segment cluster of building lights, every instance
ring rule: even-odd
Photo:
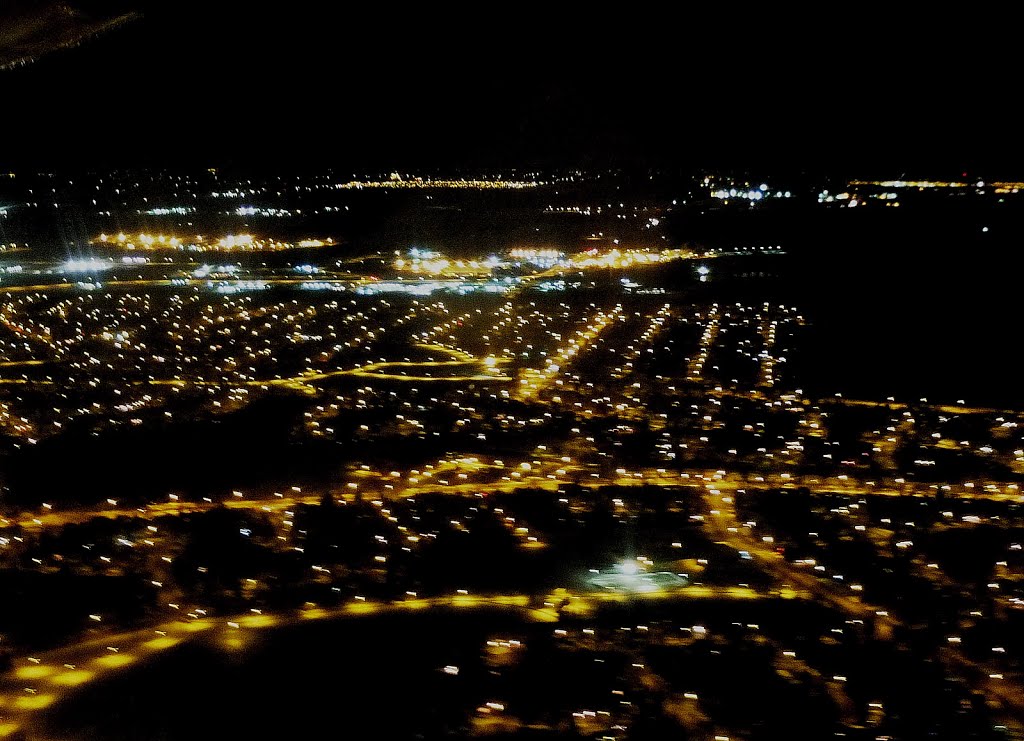
[[[191,214],[196,212],[196,207],[191,207],[175,206],[173,207],[160,207],[154,208],[141,212],[145,215],[150,216],[183,215]]]
[[[1024,182],[1014,181],[998,181],[987,183],[982,180],[972,183],[965,181],[930,181],[926,180],[916,181],[895,180],[873,181],[854,180],[848,183],[852,186],[870,186],[882,188],[927,190],[932,189],[961,189],[973,187],[980,189],[990,187],[998,194],[1012,193],[1016,194],[1024,189]]]
[[[263,290],[269,288],[269,284],[264,280],[238,280],[236,281],[208,281],[207,287],[212,289],[218,293],[228,295],[245,292]]]
[[[519,263],[526,263],[543,268],[549,268],[559,265],[567,265],[564,253],[558,250],[549,249],[515,248],[508,253],[512,261]]]
[[[571,266],[577,268],[627,268],[635,265],[656,264],[693,256],[689,250],[671,249],[655,252],[640,250],[625,250],[613,249],[606,252],[600,252],[592,250],[572,258]]]
[[[265,207],[245,206],[240,206],[234,212],[235,215],[242,216],[256,216],[282,218],[293,216],[292,211],[285,209]]]
[[[334,242],[333,238],[319,239],[306,239],[295,242],[287,242],[257,238],[250,234],[228,235],[218,238],[209,238],[199,235],[192,238],[143,233],[132,235],[121,233],[114,236],[102,234],[93,242],[129,250],[158,251],[213,252],[270,252],[331,246]]]
[[[436,179],[415,177],[410,179],[406,179],[396,173],[392,173],[388,179],[355,181],[339,184],[335,187],[342,189],[390,189],[394,188],[413,189],[499,189],[514,190],[534,188],[542,183],[535,181],[512,180],[494,179]]]
[[[375,295],[389,293],[402,293],[412,295],[426,296],[438,292],[443,292],[464,295],[472,293],[506,293],[513,289],[516,285],[511,277],[500,281],[494,280],[482,282],[470,282],[454,280],[429,280],[410,283],[394,281],[383,281],[357,286],[353,291],[359,295]],[[323,282],[309,282],[302,284],[304,288],[309,286],[309,291]]]
[[[791,191],[776,191],[772,193],[767,184],[761,184],[758,188],[753,189],[721,188],[711,192],[712,197],[720,200],[737,199],[742,199],[752,201],[758,201],[768,198],[788,198],[792,197]]]
[[[868,198],[883,201],[884,205],[898,207],[900,203],[896,200],[899,196],[894,192],[884,192],[866,195],[854,193],[844,192],[836,194],[832,194],[827,190],[823,190],[817,195],[817,203],[838,203],[842,206],[852,208],[864,204]]]
[[[392,267],[401,272],[427,276],[463,276],[473,274],[488,274],[495,269],[526,265],[545,270],[562,267],[580,269],[603,268],[626,268],[637,265],[654,264],[693,256],[689,250],[671,249],[657,251],[622,249],[617,248],[603,252],[595,249],[573,256],[567,256],[559,250],[538,248],[518,248],[510,250],[504,260],[492,255],[483,259],[461,260],[450,259],[435,251],[413,248],[403,257],[396,257]]]
[[[447,275],[463,275],[473,273],[488,273],[501,264],[497,257],[491,256],[483,260],[451,260],[435,251],[416,248],[412,248],[408,252],[406,257],[400,257],[394,260],[393,265],[398,271],[422,275],[436,276]]]
[[[911,181],[897,180],[875,181],[862,181],[856,180],[850,182],[850,185],[859,186],[872,186],[885,188],[908,189],[964,188],[969,187],[970,183],[959,181]],[[976,183],[977,187],[984,187],[984,182],[980,181]]]
[[[88,273],[101,271],[109,269],[113,267],[113,261],[94,258],[85,258],[81,259],[72,259],[67,261],[61,266],[60,271],[67,273]]]

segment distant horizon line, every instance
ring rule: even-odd
[[[575,176],[580,177],[612,175],[631,176],[641,175],[665,177],[749,177],[754,179],[772,177],[795,178],[841,178],[852,184],[931,182],[961,183],[967,185],[980,181],[990,184],[1024,181],[1024,172],[1020,172],[1017,179],[988,172],[987,168],[954,171],[960,168],[917,169],[879,172],[880,168],[867,168],[871,173],[840,167],[824,169],[804,168],[795,169],[751,166],[610,165],[606,166],[539,165],[529,164],[503,166],[485,165],[363,166],[274,162],[261,165],[249,163],[229,163],[104,165],[70,164],[59,166],[0,163],[0,181],[27,176],[47,177],[73,175],[128,173],[175,174],[263,173],[280,176],[329,175],[358,181],[364,179],[379,181],[391,179],[397,182],[456,177],[461,179],[504,178],[508,175],[525,176]]]

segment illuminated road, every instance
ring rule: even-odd
[[[707,483],[702,491],[711,516],[705,523],[721,539],[735,549],[747,551],[757,565],[785,586],[794,585],[824,603],[847,615],[874,625],[875,637],[882,640],[890,640],[900,623],[888,610],[864,603],[857,595],[843,595],[832,590],[832,584],[800,570],[760,540],[756,539],[737,517],[734,497],[723,493],[718,481]],[[1000,709],[1005,716],[1002,721],[1017,732],[1024,731],[1024,695],[1020,692],[1019,683],[1006,681],[1003,675],[992,673],[950,646],[940,650],[945,666],[955,674],[965,675],[972,686],[981,687],[993,706]]]
[[[599,477],[587,467],[571,466],[554,460],[548,467],[519,476],[513,463],[500,470],[496,466],[479,464],[474,468],[517,474],[505,481],[467,481],[453,482],[436,478],[446,469],[437,469],[425,480],[387,490],[381,487],[390,480],[381,473],[370,472],[361,474],[370,484],[360,484],[361,489],[371,488],[372,496],[412,497],[426,493],[439,492],[454,495],[473,495],[480,492],[511,492],[523,488],[537,488],[553,491],[570,484],[579,484],[586,487],[614,486],[703,486],[710,481],[720,493],[734,493],[737,489],[754,487],[773,488],[791,488],[805,486],[812,490],[854,497],[873,496],[902,497],[935,492],[922,484],[920,490],[899,485],[885,486],[851,478],[823,477],[783,478],[777,474],[769,477],[742,475],[719,469],[689,469],[677,472],[645,468],[609,477]],[[16,526],[31,530],[83,523],[95,517],[114,519],[120,517],[154,518],[204,512],[222,505],[215,502],[167,501],[147,504],[137,507],[112,506],[101,509],[81,509],[59,510],[44,507],[40,512],[0,518],[0,529]],[[291,509],[301,504],[315,505],[321,501],[323,492],[299,494],[289,494],[266,498],[239,497],[225,500],[222,504],[230,509],[248,509],[275,512]],[[954,496],[959,499],[1022,502],[1024,498],[1014,484],[999,484],[996,491],[977,489],[959,491]],[[459,469],[458,463],[445,462],[453,473]]]
[[[547,363],[543,368],[537,369],[532,368],[524,370],[515,393],[520,400],[528,400],[538,394],[555,381],[562,371],[592,342],[597,339],[604,329],[615,322],[622,314],[622,305],[617,305],[608,312],[599,311],[591,317],[586,330],[576,332],[574,336],[568,340],[568,345],[557,354],[547,359]]]
[[[499,362],[508,362],[504,360],[494,359],[490,365],[486,359],[479,358],[468,353],[440,345],[419,343],[413,346],[423,350],[449,355],[454,359],[445,361],[384,361],[371,363],[357,368],[321,373],[313,373],[289,379],[264,382],[269,385],[289,385],[300,384],[305,385],[311,382],[339,376],[351,375],[369,378],[408,381],[446,381],[450,382],[467,381],[514,381],[511,377],[500,374],[495,367]],[[457,368],[467,366],[479,368],[480,372],[472,375],[446,375],[432,376],[391,373],[386,372],[393,369]]]
[[[250,614],[233,619],[202,619],[191,622],[171,622],[151,629],[113,635],[58,649],[35,658],[39,661],[20,660],[0,688],[0,738],[30,723],[32,714],[43,710],[75,687],[101,679],[109,673],[144,660],[195,635],[213,632],[230,648],[232,640],[242,646],[246,628],[267,628],[295,621],[449,607],[500,607],[519,610],[532,619],[556,619],[550,604],[546,608],[530,610],[527,595],[488,597],[456,595],[442,598],[408,600],[397,603],[354,602],[342,608],[308,610],[295,617]],[[703,469],[678,473],[644,470],[610,479],[588,481],[589,485],[698,485],[711,515],[704,521],[714,537],[738,550],[745,550],[781,586],[772,593],[759,593],[748,588],[689,586],[667,593],[629,595],[602,593],[561,596],[566,614],[591,615],[601,604],[636,599],[759,599],[771,596],[803,599],[816,598],[857,619],[874,619],[879,637],[886,638],[897,623],[892,617],[852,595],[841,595],[813,575],[800,571],[748,532],[737,519],[732,493],[749,484],[745,476]],[[171,501],[136,509],[115,507],[101,511],[46,512],[16,521],[27,528],[56,527],[97,517],[142,516],[148,518],[204,511],[220,505],[210,502],[195,503]],[[1011,683],[986,676],[985,670],[956,651],[946,650],[942,656],[955,673],[966,674],[1006,711],[1018,718],[1024,711],[1024,701]],[[488,484],[469,482],[444,486],[435,480],[396,491],[388,496],[411,496],[428,491],[445,491],[454,494],[471,494],[481,491],[511,491],[528,486],[555,490],[569,482],[564,477],[548,478],[539,474],[518,480]],[[317,504],[321,494],[299,494],[268,499],[230,499],[223,504],[229,508],[284,512],[300,504]],[[867,489],[851,480],[834,482],[826,480],[827,489],[858,496],[868,493],[901,496],[898,490]],[[453,461],[450,470],[459,470]]]
[[[875,621],[878,637],[890,638],[894,623],[885,610],[865,604],[856,596],[838,594],[824,587],[821,580],[794,567],[782,556],[762,542],[753,537],[737,516],[734,495],[723,493],[720,480],[706,483],[702,490],[706,506],[712,515],[704,521],[715,537],[739,551],[746,551],[760,568],[783,584],[794,585],[814,594],[817,598],[842,612],[867,621]]]
[[[241,616],[201,618],[190,622],[172,621],[150,628],[93,637],[78,643],[16,660],[11,671],[0,679],[0,739],[31,728],[35,717],[84,685],[101,681],[117,672],[139,664],[198,636],[205,636],[226,651],[245,649],[248,631],[269,629],[311,621],[428,611],[434,609],[503,609],[516,611],[527,621],[558,622],[560,609],[568,614],[580,616],[595,614],[603,604],[626,604],[642,601],[808,599],[809,593],[792,590],[765,593],[742,587],[687,586],[668,591],[628,594],[605,592],[573,594],[561,589],[538,605],[527,595],[473,595],[465,593],[433,598],[411,597],[393,602],[375,602],[358,597],[347,605],[335,608],[312,608],[285,615],[265,614],[255,610]]]
[[[899,402],[880,402],[867,400],[849,399],[843,397],[834,401],[843,405],[847,405],[872,408],[885,408],[899,411],[903,411],[912,408],[925,408],[953,415],[982,414],[998,414],[1016,416],[1020,411],[987,407],[978,407],[962,405],[934,404],[923,402],[919,404],[910,404]]]
[[[551,606],[532,610],[527,595],[487,597],[455,595],[448,597],[425,599],[412,598],[398,603],[353,602],[341,608],[307,610],[297,617],[252,614],[231,618],[210,618],[187,622],[170,622],[153,628],[92,639],[38,656],[16,660],[14,670],[0,684],[0,738],[32,723],[32,715],[46,709],[76,687],[102,679],[114,671],[134,665],[199,634],[214,635],[226,649],[243,647],[246,629],[268,628],[297,621],[454,607],[499,607],[518,610],[531,620],[555,620]],[[601,592],[557,597],[567,614],[590,615],[603,604],[630,600],[761,599],[771,597],[817,599],[854,618],[874,621],[877,636],[886,639],[898,623],[886,611],[865,603],[856,596],[837,593],[835,586],[797,568],[756,538],[737,519],[733,497],[737,489],[751,486],[748,477],[720,470],[696,469],[680,472],[644,469],[607,478],[583,480],[587,485],[629,485],[697,486],[711,514],[704,521],[712,536],[739,551],[744,550],[780,586],[768,593],[741,587],[687,586],[673,592],[629,595]],[[17,524],[31,530],[61,526],[98,517],[114,518],[128,516],[152,518],[206,511],[222,505],[211,502],[168,501],[135,508],[113,506],[100,511],[45,511],[12,520],[0,520],[2,526]],[[457,495],[471,495],[483,491],[513,492],[526,486],[554,490],[580,478],[578,469],[572,475],[556,476],[536,471],[515,480],[492,483],[466,482],[443,484],[435,479],[396,489],[387,496],[408,496],[439,491]],[[984,687],[987,696],[1013,718],[1024,717],[1024,701],[1013,682],[995,677],[954,649],[943,649],[942,657],[952,674],[970,677],[972,686]],[[222,503],[229,509],[253,509],[282,514],[301,504],[317,505],[322,494],[292,493],[268,499],[237,497]],[[822,489],[852,496],[871,494],[903,496],[901,489],[870,486],[850,480],[817,479]],[[437,477],[461,471],[459,461],[447,461],[432,472]],[[970,496],[1018,500],[1020,496],[978,491]],[[479,462],[465,470],[491,470],[497,467]]]
[[[257,380],[240,380],[229,383],[183,379],[153,379],[131,382],[134,386],[145,385],[185,387],[192,386],[217,387],[273,387],[286,388],[306,394],[314,394],[316,382],[338,377],[355,376],[379,380],[394,380],[406,382],[513,382],[514,378],[502,374],[497,365],[509,363],[507,359],[484,359],[450,348],[433,344],[416,344],[418,348],[451,356],[453,360],[435,361],[379,361],[354,368],[320,372],[311,372],[292,377]],[[469,375],[446,374],[432,375],[393,373],[386,372],[395,369],[406,369],[420,371],[432,368],[452,369],[463,367],[477,368],[479,372]],[[14,384],[53,385],[53,381],[29,380],[23,378],[0,378],[0,384]],[[44,365],[46,361],[31,360],[0,363],[0,368]]]

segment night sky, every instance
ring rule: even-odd
[[[1024,173],[1024,152],[1014,114],[1017,92],[1015,65],[993,50],[981,56],[973,51],[979,35],[963,28],[892,27],[888,19],[747,18],[741,29],[730,9],[714,20],[653,11],[610,16],[554,10],[551,6],[493,5],[462,14],[423,5],[411,16],[397,6],[291,2],[270,6],[232,2],[119,2],[117,11],[143,10],[143,18],[20,68],[0,72],[2,163],[12,166],[271,165],[380,169],[556,166],[730,167],[877,175],[1021,177]]]

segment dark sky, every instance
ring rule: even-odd
[[[749,18],[737,25],[745,11],[728,9],[715,19],[654,10],[598,15],[584,8],[574,13],[549,5],[478,5],[461,12],[423,4],[411,16],[397,4],[355,5],[337,2],[246,3],[242,2],[119,2],[119,10],[144,5],[144,18],[73,49],[56,52],[27,67],[1,73],[0,162],[16,166],[46,166],[278,164],[372,168],[568,165],[718,166],[849,172],[853,174],[958,174],[962,169],[991,177],[1024,176],[1024,151],[1015,114],[1018,94],[1016,66],[993,46],[978,54],[978,35],[955,20],[939,31],[916,22],[896,28],[883,19]]]

